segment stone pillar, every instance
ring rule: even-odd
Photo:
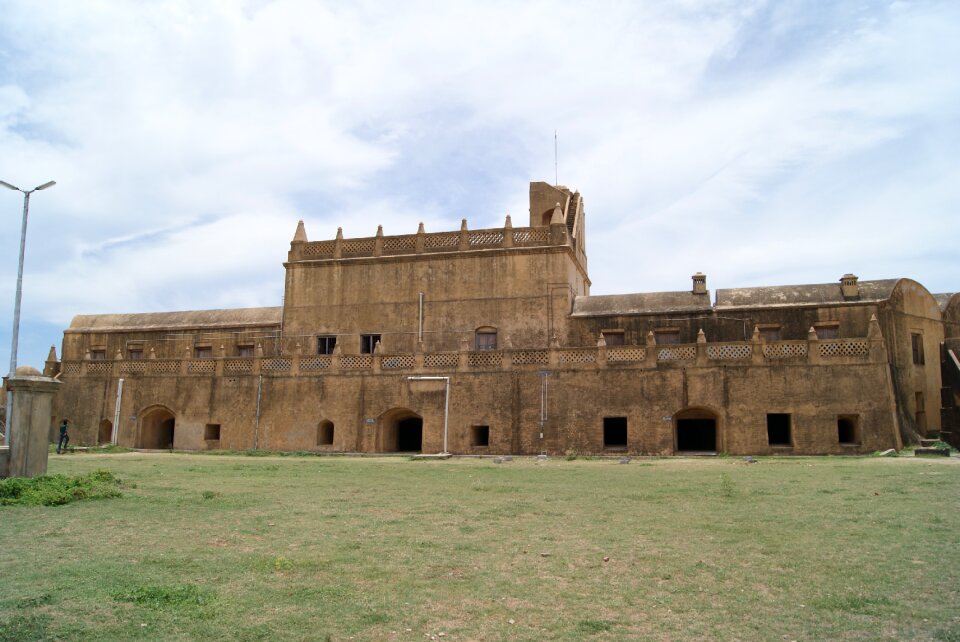
[[[13,394],[13,401],[7,474],[11,477],[31,477],[45,474],[47,470],[48,451],[53,395],[59,386],[60,382],[44,376],[37,370],[29,366],[22,366],[17,368],[15,376],[5,380],[8,388]]]
[[[645,367],[656,368],[658,364],[658,349],[656,343],[655,333],[651,330],[645,336],[645,356],[644,365]]]
[[[425,246],[425,230],[423,222],[420,222],[418,228],[415,240],[415,253],[419,254],[424,252]]]
[[[56,349],[55,346],[51,346],[48,356],[45,362],[43,375],[47,377],[53,377],[60,373],[61,365],[57,359]]]
[[[870,360],[875,363],[887,363],[887,354],[884,341],[879,322],[875,314],[870,317],[867,336]]]
[[[597,354],[596,363],[598,367],[605,367],[607,364],[607,345],[605,339],[601,331],[597,343]]]
[[[807,340],[807,361],[811,364],[817,364],[821,363],[821,359],[819,338],[814,327],[812,326],[808,329]]]
[[[469,363],[470,341],[465,337],[461,337],[458,358],[458,371],[465,371],[469,370]]]
[[[751,344],[752,352],[751,363],[754,365],[761,365],[765,364],[765,358],[763,352],[763,344],[758,326],[755,326],[751,336]]]
[[[299,341],[297,341],[294,348],[293,354],[291,354],[291,361],[290,372],[291,376],[295,376],[299,375],[300,369],[300,363],[302,351],[302,346]]]
[[[415,371],[422,371],[424,368],[424,345],[422,341],[418,340],[416,344],[414,356],[415,360]]]
[[[697,335],[696,342],[696,364],[699,366],[704,366],[708,365],[707,340],[704,332],[702,328],[700,328]]]
[[[511,217],[508,213],[506,216],[503,232],[503,239],[502,246],[506,248],[512,248],[514,245],[514,237]]]

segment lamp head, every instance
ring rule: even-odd
[[[4,181],[0,180],[0,185],[1,185],[9,189],[16,191],[22,191],[17,187]]]

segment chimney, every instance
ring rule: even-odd
[[[698,272],[691,276],[693,285],[692,294],[707,294],[706,283],[706,275],[700,272]]]
[[[859,291],[858,278],[855,274],[847,273],[841,277],[840,282],[841,283],[842,295],[844,299],[858,299],[860,294]]]

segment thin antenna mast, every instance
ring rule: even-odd
[[[555,186],[559,186],[558,175],[558,148],[557,135],[557,131],[555,128]]]

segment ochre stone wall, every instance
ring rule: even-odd
[[[715,450],[738,454],[781,452],[804,454],[867,452],[900,446],[888,371],[880,341],[876,351],[817,363],[818,358],[803,357],[771,360],[760,356],[761,362],[734,360],[720,365],[707,358],[708,344],[681,347],[689,358],[664,361],[653,349],[642,361],[606,363],[613,352],[601,349],[540,351],[544,364],[521,364],[523,351],[498,354],[500,369],[469,365],[474,352],[458,354],[456,366],[446,369],[411,368],[397,373],[383,372],[381,362],[391,357],[376,355],[382,369],[321,374],[266,371],[236,375],[222,374],[223,363],[210,374],[178,375],[129,375],[124,378],[118,437],[119,445],[144,447],[143,424],[155,409],[169,410],[176,418],[173,446],[178,449],[267,449],[362,452],[392,451],[387,435],[397,414],[423,418],[422,452],[440,452],[443,446],[444,382],[410,380],[422,376],[450,376],[449,450],[458,454],[604,452],[603,417],[626,417],[628,438],[624,452],[641,454],[670,454],[676,452],[676,414],[693,407],[711,413],[716,422]],[[72,420],[76,440],[94,443],[102,420],[114,418],[118,375],[75,374],[64,373],[57,413]],[[766,413],[791,414],[791,447],[771,448],[767,440]],[[856,416],[861,433],[856,446],[839,444],[836,419],[840,416]],[[334,423],[333,444],[317,445],[318,427],[324,420]],[[471,427],[489,426],[489,446],[471,446]],[[212,443],[204,438],[207,425],[219,425],[219,441]],[[541,415],[543,398],[546,402],[541,440]],[[804,344],[817,353],[819,342]],[[590,357],[595,361],[568,361]]]

